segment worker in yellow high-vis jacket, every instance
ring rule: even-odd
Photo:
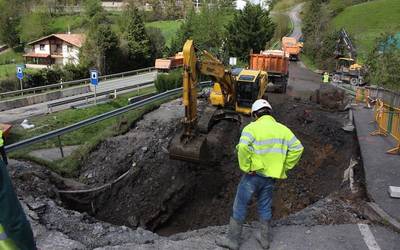
[[[244,174],[238,186],[233,208],[233,213],[230,220],[229,229],[227,236],[216,241],[218,245],[231,249],[239,249],[240,242],[239,242],[243,224],[247,214],[247,207],[253,195],[257,197],[258,212],[259,214],[261,227],[256,237],[259,242],[264,249],[268,249],[270,242],[270,230],[272,195],[275,179],[287,179],[287,171],[291,170],[296,165],[300,158],[304,149],[301,143],[289,128],[278,122],[271,116],[272,112],[272,107],[266,100],[258,99],[252,106],[252,115],[255,120],[244,128],[237,146],[239,165]]]
[[[8,165],[7,154],[6,156],[5,147],[4,149],[5,140],[3,132],[1,126],[0,128],[0,153],[2,156],[3,162],[4,160],[5,165]]]
[[[31,227],[13,187],[11,180],[6,167],[3,161],[0,161],[0,250],[12,250],[16,249],[21,250],[37,250]]]

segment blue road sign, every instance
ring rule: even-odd
[[[97,86],[99,81],[98,80],[98,74],[97,70],[91,70],[90,73],[91,84]]]
[[[17,65],[16,72],[17,78],[21,80],[22,80],[24,76],[23,71],[23,66],[21,65]]]

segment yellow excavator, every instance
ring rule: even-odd
[[[267,72],[258,70],[251,70],[243,69],[237,74],[233,74],[231,70],[226,69],[222,62],[205,50],[196,50],[193,40],[187,40],[183,48],[183,103],[185,110],[185,116],[183,120],[183,131],[177,134],[170,142],[169,151],[170,157],[174,159],[197,162],[203,162],[207,157],[207,134],[216,120],[223,119],[237,119],[240,114],[249,115],[251,111],[251,106],[254,101],[264,97],[267,87]],[[211,105],[207,106],[199,119],[197,108],[197,97],[198,79],[200,75],[209,76],[214,83],[209,99]],[[197,58],[196,51],[199,56]]]

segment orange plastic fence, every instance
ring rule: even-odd
[[[377,122],[378,128],[378,129],[372,132],[371,131],[371,135],[380,135],[387,136],[388,134],[388,126],[387,128],[388,120],[388,107],[384,103],[382,100],[378,99],[375,104],[374,113],[375,121]]]
[[[387,151],[387,153],[392,154],[400,154],[400,108],[396,108],[393,112],[392,124],[391,131],[391,135],[396,139],[398,143],[397,147],[394,148]]]
[[[400,109],[398,108],[393,109],[382,101],[383,100],[378,99],[375,105],[374,114],[375,120],[378,126],[378,129],[372,132],[371,135],[381,135],[386,136],[389,134],[393,136],[397,141],[398,145],[394,148],[387,151],[387,153],[392,154],[400,154]]]
[[[356,103],[364,102],[368,103],[369,99],[369,89],[364,88],[362,87],[358,87],[356,90],[356,98],[355,96]]]

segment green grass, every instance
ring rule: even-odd
[[[66,134],[61,137],[63,146],[74,145],[80,145],[80,149],[70,156],[54,162],[51,162],[29,156],[29,152],[38,149],[58,147],[58,139],[53,139],[29,146],[26,148],[12,152],[9,156],[16,158],[32,160],[45,165],[62,174],[73,175],[78,168],[81,161],[96,145],[104,139],[123,133],[127,132],[134,121],[141,117],[142,114],[160,104],[156,103],[139,109],[128,112],[123,115],[105,120],[82,128]],[[35,125],[35,129],[25,130],[19,126],[14,126],[6,142],[9,144],[26,139],[76,123],[89,118],[127,105],[129,97],[136,96],[139,92],[135,92],[119,96],[117,99],[110,102],[84,109],[71,109],[41,116],[30,118],[29,122]],[[151,87],[140,90],[140,95],[155,92],[155,87]]]
[[[53,18],[52,22],[49,23],[50,27],[51,33],[65,33],[68,31],[68,27],[71,31],[81,30],[82,28],[83,22],[83,18],[81,15],[77,14],[75,15],[67,15],[57,16]]]
[[[303,52],[300,56],[301,61],[303,62],[306,67],[312,71],[314,71],[318,70],[318,68],[315,63],[314,60],[313,60],[308,56],[304,53]]]
[[[10,49],[0,54],[0,80],[6,78],[15,76],[16,72],[16,64],[21,63],[23,63],[23,58],[22,56],[23,52],[20,52],[13,49]],[[19,50],[21,49],[16,49]]]
[[[8,49],[8,50],[0,54],[0,65],[15,63],[21,63],[23,62],[23,58],[22,56],[23,52],[16,52],[16,51],[12,49]]]
[[[146,23],[146,27],[150,27],[159,28],[164,37],[166,41],[166,45],[169,46],[171,43],[173,37],[174,37],[182,22],[181,20],[173,20],[171,21],[158,21]]]
[[[5,79],[9,77],[15,76],[16,74],[16,64],[6,64],[4,65],[0,65],[0,80]]]
[[[306,0],[279,0],[273,7],[272,11],[275,12],[287,11],[289,9],[295,6],[295,5],[305,1]]]
[[[396,0],[377,0],[360,4],[345,8],[344,11],[337,15],[331,22],[331,29],[340,30],[343,26],[354,38],[354,42],[357,48],[359,56],[361,61],[365,60],[366,56],[372,50],[376,38],[386,31],[400,31],[400,1]]]

